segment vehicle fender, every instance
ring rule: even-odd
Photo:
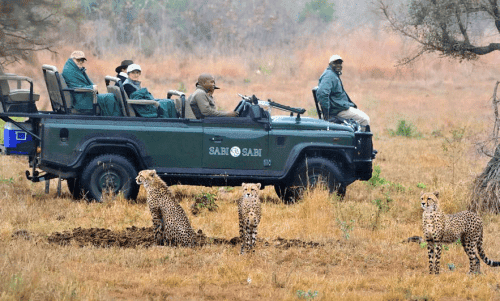
[[[82,167],[89,160],[96,155],[101,155],[106,153],[123,155],[128,159],[135,163],[139,170],[144,169],[152,165],[151,158],[145,153],[145,149],[132,140],[124,138],[108,138],[100,137],[87,140],[78,148],[79,155],[71,166],[76,169]]]
[[[346,166],[353,165],[353,154],[356,147],[349,145],[334,145],[326,143],[300,143],[295,146],[290,152],[288,157],[285,163],[284,170],[284,175],[280,178],[282,179],[286,178],[291,175],[292,172],[306,155],[311,156],[325,157],[333,161],[341,160],[346,163]],[[336,160],[332,160],[332,158],[339,158]],[[340,177],[341,175],[340,171],[338,171]]]

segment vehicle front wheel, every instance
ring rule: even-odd
[[[131,162],[119,155],[109,154],[107,155],[102,155],[95,158],[84,168],[81,179],[81,184],[87,195],[91,199],[101,202],[103,192],[106,193],[117,194],[121,191],[126,199],[136,199],[139,191],[139,186],[135,183],[135,178],[137,174],[137,170]]]
[[[275,185],[276,192],[285,204],[292,204],[301,199],[304,193],[307,188],[313,188],[320,184],[328,188],[330,193],[335,193],[342,198],[345,196],[346,190],[346,186],[339,181],[339,178],[342,174],[340,168],[333,162],[327,159],[318,157],[311,158],[307,158],[299,165],[295,171],[293,179],[290,184],[282,183]]]
[[[285,183],[274,184],[275,191],[279,198],[286,204],[292,204],[296,202],[296,189],[292,187],[288,187]]]

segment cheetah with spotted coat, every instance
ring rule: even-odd
[[[136,178],[137,185],[143,185],[147,192],[147,201],[151,214],[153,222],[155,242],[159,245],[175,246],[179,245],[184,246],[194,246],[195,238],[195,234],[191,226],[188,218],[182,207],[178,203],[171,199],[167,184],[157,175],[155,170],[144,170],[139,172]]]
[[[480,261],[476,254],[476,248],[481,259],[489,266],[496,267],[500,265],[500,262],[493,261],[487,258],[482,246],[483,242],[483,226],[482,221],[476,213],[469,211],[464,211],[449,215],[444,214],[439,207],[438,197],[439,193],[435,192],[433,193],[425,193],[421,195],[421,206],[423,209],[423,224],[424,240],[427,242],[430,274],[439,274],[439,268],[442,245],[444,243],[452,243],[460,239],[465,251],[469,258],[470,264],[470,269],[469,273],[480,273]]]
[[[242,244],[240,254],[244,253],[245,247],[248,251],[252,250],[255,244],[257,233],[257,228],[261,218],[261,202],[259,196],[261,185],[260,183],[255,184],[247,183],[242,183],[243,193],[242,198],[238,202],[239,228],[240,237],[242,241]]]

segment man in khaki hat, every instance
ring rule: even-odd
[[[97,86],[90,79],[87,74],[84,66],[87,60],[83,51],[76,50],[72,52],[69,59],[66,62],[63,68],[62,76],[67,84],[68,88],[85,88],[92,89],[97,93]],[[112,93],[97,94],[97,103],[101,110],[101,115],[106,116],[122,116],[121,108],[118,102]],[[82,114],[91,114],[94,112],[93,97],[93,93],[72,93],[73,103],[73,108]]]
[[[368,115],[357,108],[345,91],[340,76],[342,73],[342,68],[343,59],[338,55],[331,55],[328,66],[319,79],[318,89],[316,92],[317,99],[321,106],[325,120],[329,120],[337,116],[343,118],[356,120],[364,130],[369,129],[370,119]]]
[[[237,117],[238,113],[234,111],[228,112],[218,111],[213,98],[213,93],[215,89],[220,89],[216,86],[214,77],[210,74],[204,73],[200,75],[196,84],[196,91],[190,95],[187,102],[191,107],[193,112],[197,119],[202,119],[206,117],[216,116],[223,117]]]

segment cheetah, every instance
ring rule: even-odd
[[[171,199],[167,184],[157,175],[155,170],[141,170],[135,180],[139,185],[143,185],[147,192],[147,201],[151,214],[153,222],[155,242],[159,245],[175,246],[179,245],[184,246],[194,246],[195,234],[190,224],[190,222],[183,209],[178,203]]]
[[[243,193],[242,198],[238,202],[239,228],[240,237],[242,241],[242,244],[240,254],[244,253],[245,248],[249,251],[253,249],[257,234],[257,228],[261,218],[261,204],[259,196],[259,192],[261,187],[261,183],[254,184],[246,183],[242,183]]]
[[[444,214],[439,207],[438,201],[439,191],[432,193],[423,193],[421,196],[421,205],[423,209],[423,225],[424,239],[427,243],[428,248],[429,266],[430,274],[439,274],[439,267],[442,245],[444,243],[452,243],[460,239],[465,251],[469,258],[470,264],[470,268],[469,273],[480,273],[480,261],[476,254],[476,247],[481,259],[488,265],[494,267],[500,266],[500,262],[490,260],[486,256],[482,246],[483,240],[483,226],[482,221],[478,215],[471,211],[464,211],[449,215]]]

